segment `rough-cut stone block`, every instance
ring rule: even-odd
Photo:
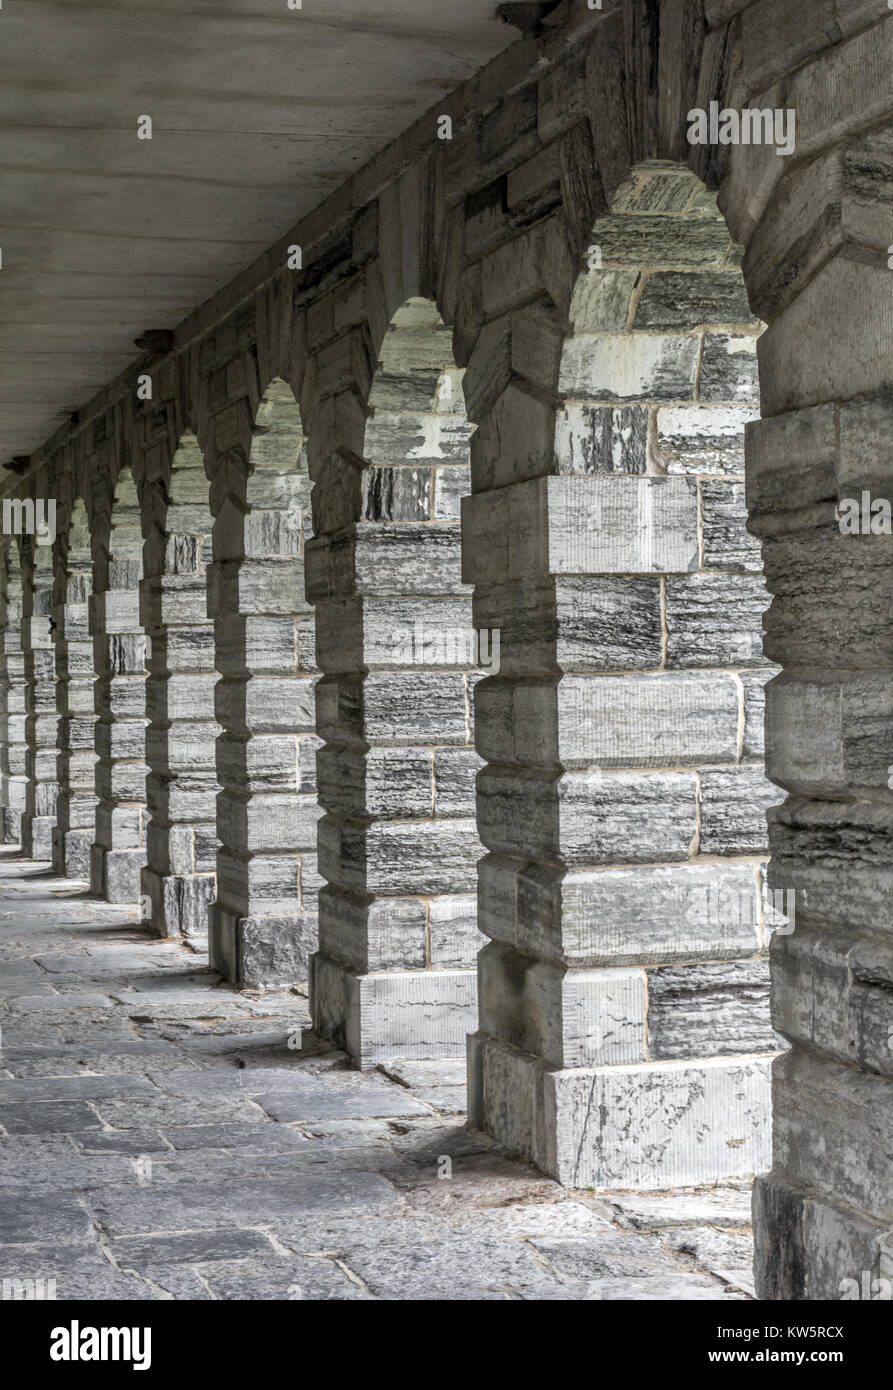
[[[726,271],[656,271],[649,276],[638,302],[633,327],[649,329],[691,329],[700,325],[749,323],[753,319],[743,278],[738,270]]]
[[[547,767],[560,760],[566,769],[693,766],[737,761],[740,694],[736,677],[722,673],[665,673],[650,675],[566,675],[556,687],[532,683],[512,688],[490,679],[476,690],[477,749],[489,761],[513,761]]]
[[[621,331],[626,329],[632,295],[641,276],[637,270],[609,271],[594,270],[580,276],[575,284],[569,314],[576,335],[608,331]]]
[[[742,752],[742,757],[746,759],[762,759],[764,755],[765,686],[778,672],[778,668],[773,667],[765,671],[746,671],[741,673],[741,679],[744,690],[744,700],[745,722]]]
[[[601,247],[605,268],[672,265],[676,267],[689,266],[693,268],[720,267],[726,257],[732,242],[723,218],[686,219],[651,215],[647,213],[625,213],[599,219],[594,225],[591,241]]]
[[[618,476],[552,477],[463,500],[463,578],[470,583],[502,582],[545,574],[577,574],[687,572],[698,567],[696,484],[692,479]]]
[[[699,484],[701,499],[703,554],[703,564],[706,569],[728,571],[761,569],[760,542],[744,529],[747,518],[744,483],[731,480],[702,478]]]
[[[423,969],[426,964],[428,919],[425,902],[417,898],[390,898],[377,900],[328,885],[319,893],[319,935],[321,952],[359,974],[375,971],[393,971]],[[473,966],[473,960],[454,963],[467,967]],[[433,899],[431,907],[441,902],[454,900]]]
[[[847,679],[828,678],[812,680],[783,675],[770,682],[766,689],[766,760],[768,776],[786,790],[804,795],[838,796],[855,788],[884,789],[893,759],[893,683],[886,673],[857,673]]]
[[[480,996],[480,1029],[486,1034],[543,1059],[547,1065],[561,1067],[592,1066],[635,1062],[645,1060],[646,993],[644,971],[628,969],[572,971],[523,955],[494,942],[483,949],[478,960]]]
[[[701,1057],[734,1056],[750,1053],[773,1053],[781,1047],[781,1041],[772,1029],[769,1012],[769,977],[768,960],[664,967],[648,971],[648,1002],[649,1056],[656,1060],[683,1060]]]
[[[759,387],[755,338],[714,334],[706,334],[704,340],[698,382],[699,399],[704,402],[759,402]]]
[[[670,667],[763,665],[763,638],[762,619],[769,600],[762,576],[699,574],[684,578],[668,578],[666,587],[667,662]]]
[[[683,337],[642,334],[623,335],[582,333],[568,339],[562,357],[559,390],[575,398],[604,401],[689,400],[693,398],[700,342],[696,336]]]
[[[481,851],[475,821],[457,819],[417,822],[377,822],[365,828],[338,822],[328,815],[319,825],[319,869],[328,881],[354,892],[395,893],[394,863],[401,865],[399,883],[402,893],[428,895],[469,892],[475,886],[476,863]]]
[[[657,416],[657,443],[660,457],[670,474],[683,473],[744,473],[744,428],[747,423],[758,418],[758,409],[741,405],[686,405],[682,406],[661,406]]]
[[[646,407],[617,407],[591,406],[576,402],[567,402],[557,416],[555,450],[560,472],[568,474],[588,474],[601,472],[642,474],[646,472],[648,457],[649,412]]]
[[[477,928],[477,899],[474,895],[454,896],[441,895],[428,903],[430,931],[430,965],[435,970],[475,969],[478,953],[488,941]]]
[[[770,1160],[770,1091],[769,1062],[710,1059],[695,1063],[669,1063],[546,1073],[543,1079],[548,1170],[566,1185],[610,1189],[620,1186],[651,1190],[713,1183],[762,1171]]]
[[[700,776],[701,793],[700,852],[706,854],[756,854],[765,850],[767,843],[766,810],[783,800],[783,793],[765,778],[762,767],[742,767],[722,769],[705,769]]]
[[[570,772],[557,779],[504,773],[490,768],[481,774],[478,784],[478,821],[482,843],[492,851],[540,860],[558,857],[568,865],[669,861],[687,858],[696,833],[697,803],[695,779],[691,774]]]
[[[491,854],[479,866],[479,927],[488,936],[514,945],[521,951],[576,967],[657,964],[750,958],[759,950],[760,884],[757,863],[654,866],[565,871],[520,864]]]
[[[466,1037],[475,1025],[477,984],[475,971],[422,971],[406,973],[355,975],[319,953],[313,959],[314,1028],[346,1048],[362,1069],[399,1058],[428,1059],[463,1057]]]

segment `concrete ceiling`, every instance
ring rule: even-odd
[[[304,0],[300,11],[276,0],[1,0],[0,34],[0,462],[33,451],[100,387],[140,355],[133,341],[146,328],[175,326],[424,112],[519,36],[494,18],[496,0]],[[153,139],[137,139],[138,116],[152,116]]]

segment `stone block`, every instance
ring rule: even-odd
[[[581,333],[565,342],[558,390],[576,399],[604,401],[632,401],[693,400],[700,345],[699,337],[649,334],[616,335]]]
[[[661,406],[657,414],[657,438],[658,456],[670,474],[687,473],[744,474],[744,426],[760,417],[757,408],[743,405],[697,405]]]
[[[477,895],[448,896],[442,895],[428,901],[428,911],[430,934],[430,964],[434,970],[475,969],[478,953],[487,940],[477,928]]]
[[[434,895],[440,893],[461,893],[473,890],[476,883],[476,865],[481,849],[474,820],[455,819],[419,822],[377,822],[365,828],[339,823],[327,816],[320,822],[318,847],[320,871],[327,880],[351,891],[392,895],[395,889],[394,865],[400,863],[399,885],[402,894]]]
[[[707,333],[704,338],[698,381],[698,397],[703,402],[759,402],[759,386],[755,336],[736,336]]]
[[[474,971],[420,971],[400,973],[355,975],[319,953],[313,960],[313,1017],[315,1030],[333,1039],[347,1050],[363,1070],[397,1058],[428,1059],[463,1057],[466,1039],[476,1020],[476,975]]]
[[[676,329],[692,329],[702,325],[721,324],[725,325],[750,323],[754,317],[750,310],[744,280],[739,270],[719,270],[715,271],[656,271],[649,275],[637,305],[634,322],[634,328],[669,330]]]
[[[428,917],[425,902],[418,898],[390,898],[377,900],[328,885],[319,894],[319,938],[321,954],[358,974],[379,971],[421,970],[426,966]],[[461,963],[471,969],[473,961]],[[434,899],[432,905],[443,900]]]
[[[549,477],[491,494],[478,494],[463,501],[463,578],[469,583],[496,583],[542,575],[687,572],[698,566],[696,485],[691,479],[619,476]]]
[[[515,946],[519,951],[577,968],[749,959],[758,952],[760,941],[761,899],[758,863],[652,865],[618,868],[564,870],[528,864],[489,854],[479,866],[479,928],[489,937]]]
[[[766,850],[768,838],[766,811],[783,800],[783,792],[766,778],[761,767],[743,767],[704,770],[700,773],[700,852],[704,854],[757,854]]]
[[[702,478],[699,483],[701,501],[703,562],[705,569],[728,571],[745,570],[757,571],[761,569],[762,562],[759,541],[746,531],[745,483],[733,480]]]
[[[488,767],[478,779],[478,823],[482,841],[490,851],[540,860],[559,859],[569,866],[682,860],[688,857],[697,830],[697,794],[694,776],[679,773],[575,772],[558,777],[510,774]]]
[[[618,969],[567,971],[553,964],[522,955],[496,942],[485,946],[478,959],[480,1028],[485,1034],[543,1059],[547,1066],[570,1067],[629,1063],[645,1060],[646,979],[642,970]]]
[[[555,453],[562,474],[622,473],[645,474],[648,460],[649,414],[647,407],[620,407],[592,406],[569,400],[559,411],[556,422]]]
[[[675,1060],[776,1052],[783,1042],[772,1029],[769,1007],[769,976],[768,959],[754,961],[663,967],[647,971],[649,1056],[656,1060]]]
[[[666,585],[667,661],[669,667],[724,666],[750,666],[763,664],[763,614],[770,601],[762,575],[725,575],[700,574],[682,578],[668,578]]]

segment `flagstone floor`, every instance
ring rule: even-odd
[[[111,907],[90,897],[83,882],[54,878],[49,866],[22,859],[12,847],[0,847],[0,1286],[3,1298],[22,1297],[14,1280],[54,1280],[56,1299],[189,1300],[743,1300],[753,1296],[747,1185],[647,1196],[569,1191],[509,1157],[484,1136],[464,1128],[464,1073],[457,1063],[405,1063],[362,1075],[349,1068],[346,1056],[310,1034],[307,998],[294,992],[240,993],[221,983],[204,958],[181,943],[154,939],[138,924],[136,909]]]

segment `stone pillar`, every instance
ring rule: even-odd
[[[51,625],[53,610],[53,557],[46,535],[32,538],[26,565],[25,603],[22,612],[22,647],[25,653],[25,765],[28,776],[22,825],[22,851],[30,859],[53,859],[53,831],[56,826],[56,800],[58,792],[56,775],[58,716],[56,706],[56,653]]]
[[[217,898],[209,913],[211,964],[239,986],[251,988],[306,982],[309,957],[316,944],[316,829],[314,688],[316,677],[311,607],[304,598],[304,533],[309,524],[309,484],[299,410],[288,384],[274,378],[261,399],[253,421],[245,395],[215,415],[213,562],[209,569],[208,612],[214,618],[217,668],[216,717],[222,731],[217,744],[217,779],[222,789],[217,800]],[[245,437],[245,453],[236,445]]]
[[[142,582],[143,621],[151,642],[147,698],[148,811],[148,862],[142,873],[143,890],[150,900],[152,927],[162,936],[183,936],[197,944],[208,941],[208,910],[215,897],[217,855],[215,745],[220,730],[214,718],[215,655],[214,628],[207,615],[206,571],[211,559],[211,523],[207,483],[200,448],[192,435],[185,435],[174,456],[166,495],[155,493],[159,516],[145,546],[146,577]]]
[[[325,675],[318,688],[320,802],[327,815],[320,825],[320,869],[327,882],[320,896],[320,950],[314,961],[312,1000],[314,1028],[343,1046],[361,1068],[393,1059],[461,1057],[476,1003],[474,957],[482,939],[476,927],[476,862],[482,852],[474,819],[474,780],[480,762],[473,748],[471,702],[477,657],[469,588],[460,579],[459,499],[469,489],[468,436],[461,381],[452,357],[451,335],[431,301],[412,297],[391,318],[369,398],[371,411],[362,445],[365,464],[358,476],[360,520],[322,535],[308,546],[308,592],[316,604],[318,658]],[[318,317],[308,315],[309,345],[319,324],[321,361],[348,353],[346,338],[335,339],[336,311],[326,323],[322,300]],[[317,483],[321,528],[326,531],[325,479]],[[498,666],[498,647],[484,655]]]
[[[58,723],[54,641],[52,628],[53,572],[49,537],[45,534],[28,537],[22,627],[22,642],[24,654],[26,714],[25,724],[27,789],[21,832],[23,853],[34,860],[52,860],[58,786],[56,775]]]
[[[767,687],[767,771],[788,797],[770,818],[771,884],[794,895],[796,928],[773,942],[773,1009],[776,1026],[792,1046],[774,1068],[772,1172],[758,1181],[755,1196],[758,1295],[769,1300],[888,1299],[893,1272],[893,919],[889,908],[893,881],[893,551],[890,521],[893,486],[893,274],[890,268],[890,153],[893,136],[893,18],[886,4],[837,3],[834,41],[817,14],[769,47],[755,7],[744,16],[744,59],[752,104],[796,110],[797,146],[795,156],[779,160],[771,148],[735,149],[722,198],[735,233],[747,246],[744,268],[752,303],[769,325],[759,344],[763,419],[747,431],[749,527],[760,538],[772,603],[767,622],[766,653],[784,669]]]
[[[91,846],[94,840],[97,799],[95,792],[95,737],[94,686],[95,682],[94,649],[89,622],[93,567],[88,521],[84,503],[79,499],[74,505],[67,536],[63,541],[58,562],[54,624],[59,722],[57,772],[59,791],[53,846],[54,871],[65,876],[90,879]]]
[[[136,903],[141,895],[141,871],[146,855],[145,749],[147,640],[139,617],[139,586],[142,575],[142,538],[139,503],[129,467],[120,471],[109,515],[102,518],[102,531],[109,539],[101,544],[95,570],[90,622],[97,679],[95,688],[96,792],[99,799],[96,811],[95,840],[91,848],[91,890],[112,903]]]
[[[487,854],[480,867],[479,926],[490,940],[479,956],[480,1025],[469,1051],[470,1120],[568,1185],[649,1189],[711,1182],[760,1170],[768,1157],[769,1059],[779,1046],[769,1022],[762,874],[766,845],[765,808],[779,798],[761,771],[761,695],[769,674],[761,650],[761,613],[767,602],[756,549],[743,528],[743,429],[756,411],[756,332],[728,229],[703,187],[684,167],[656,160],[635,168],[591,231],[589,257],[567,310],[573,331],[564,342],[562,313],[541,307],[561,258],[542,254],[526,237],[513,243],[513,296],[533,300],[485,324],[465,373],[469,415],[481,421],[471,443],[474,491],[463,512],[464,577],[475,584],[475,625],[501,629],[501,669],[476,689],[477,750],[489,763],[478,779],[478,823]],[[497,293],[501,250],[480,265],[484,302]]]
[[[22,619],[23,599],[21,565],[18,542],[13,536],[6,542],[3,592],[0,596],[2,626],[2,666],[0,672],[4,697],[4,703],[0,733],[0,773],[3,783],[2,828],[4,844],[21,843],[21,821],[25,808],[27,788],[25,724],[26,713],[25,660],[22,645]]]

